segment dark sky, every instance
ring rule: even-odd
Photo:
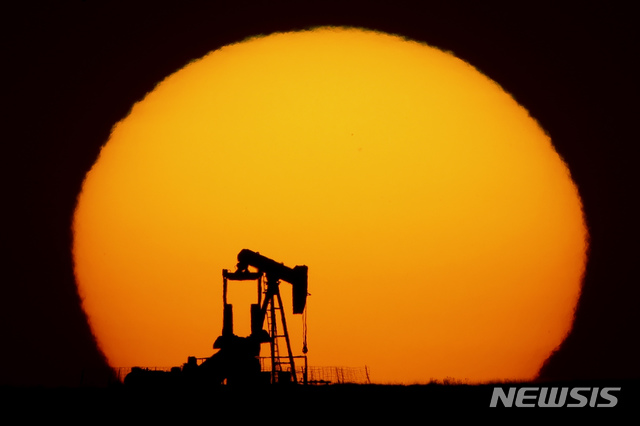
[[[540,373],[543,378],[640,378],[638,331],[639,282],[636,270],[637,162],[633,149],[638,140],[633,124],[638,118],[638,30],[631,11],[598,2],[575,2],[575,6],[557,2],[415,2],[387,1],[347,2],[341,1],[293,2],[273,1],[202,2],[198,1],[144,2],[100,1],[22,2],[20,6],[3,5],[0,28],[2,92],[2,265],[0,385],[77,385],[84,376],[104,365],[79,306],[72,270],[70,229],[74,206],[84,175],[90,169],[113,124],[164,77],[214,49],[249,36],[321,25],[356,26],[400,34],[453,52],[497,82],[523,104],[550,135],[560,155],[565,159],[581,194],[591,236],[590,257],[573,332]]]

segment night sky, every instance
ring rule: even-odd
[[[19,6],[2,6],[0,33],[2,52],[2,131],[2,267],[0,385],[78,385],[89,371],[97,371],[106,364],[94,343],[75,288],[71,251],[71,224],[75,203],[85,174],[91,168],[113,125],[163,78],[210,51],[254,35],[326,25],[354,26],[403,35],[454,53],[480,70],[514,96],[550,135],[559,154],[565,159],[582,198],[591,239],[585,282],[572,333],[540,372],[543,379],[640,378],[638,332],[639,316],[637,258],[637,160],[633,146],[639,141],[634,124],[638,116],[638,30],[631,11],[601,3],[575,2],[575,6],[553,2],[433,2],[348,2],[328,1],[308,3],[279,1],[171,2],[73,1],[65,2],[24,2]]]

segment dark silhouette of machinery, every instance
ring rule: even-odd
[[[306,366],[306,356],[294,357],[291,347],[279,285],[283,281],[292,285],[293,314],[304,314],[308,292],[308,266],[296,266],[291,268],[245,248],[237,255],[238,263],[234,273],[223,269],[223,323],[222,334],[215,341],[213,347],[219,351],[198,365],[197,359],[191,356],[182,367],[174,367],[171,372],[158,372],[135,368],[125,379],[125,384],[138,385],[155,385],[161,383],[178,383],[207,386],[214,384],[245,385],[256,385],[262,383],[307,383]],[[233,333],[233,306],[227,303],[228,281],[257,281],[257,303],[251,305],[251,331],[249,336],[241,337]],[[268,359],[270,366],[269,371],[262,371],[260,360],[260,351],[262,343],[269,343],[270,355]],[[295,364],[295,358],[303,358],[305,365],[301,379],[297,376]],[[278,339],[285,339],[287,355],[280,357]],[[303,341],[303,354],[307,353],[305,323]],[[278,316],[282,326],[281,332],[277,328]]]

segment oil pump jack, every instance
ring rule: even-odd
[[[222,333],[215,341],[213,347],[219,351],[198,365],[196,357],[189,357],[183,368],[175,367],[168,373],[152,371],[134,368],[125,379],[125,385],[150,385],[176,383],[204,386],[226,383],[232,385],[253,385],[263,383],[306,383],[306,367],[302,379],[296,375],[295,358],[292,352],[279,286],[282,280],[292,285],[293,314],[301,314],[305,313],[308,285],[308,266],[296,266],[291,268],[250,250],[244,249],[237,255],[238,263],[234,272],[223,269],[223,324]],[[243,337],[236,336],[233,332],[233,306],[227,303],[227,295],[228,281],[250,281],[257,280],[258,294],[258,303],[251,305],[251,331],[249,336]],[[270,371],[262,372],[259,355],[262,343],[269,343],[270,351]],[[283,357],[279,355],[278,338],[284,338],[287,349],[287,356]],[[278,310],[282,327],[281,335],[277,329]],[[303,354],[307,353],[305,336],[303,346]],[[266,321],[267,329],[263,329]]]
[[[305,310],[308,286],[308,266],[296,266],[291,268],[252,251],[245,249],[239,253],[236,271],[223,270],[223,324],[222,335],[215,340],[214,348],[220,351],[200,364],[200,369],[222,372],[228,383],[252,383],[262,381],[267,377],[271,383],[293,382],[298,383],[300,378],[306,383],[306,373],[302,379],[296,375],[295,360],[292,350],[279,286],[282,280],[292,285],[292,294],[293,314],[303,314]],[[246,281],[257,280],[258,294],[258,303],[251,305],[251,334],[246,337],[238,337],[233,332],[233,306],[227,303],[228,281]],[[270,371],[266,375],[261,373],[261,367],[259,361],[260,347],[262,343],[269,343],[270,351]],[[279,353],[278,339],[283,337],[286,343],[287,355],[282,358]],[[278,310],[283,331],[277,330]],[[302,352],[306,354],[306,341]],[[258,271],[249,271],[250,266]],[[267,329],[263,329],[266,321]]]

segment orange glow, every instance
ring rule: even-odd
[[[235,269],[237,252],[246,247],[289,266],[309,265],[309,365],[369,366],[374,382],[412,383],[451,378],[474,381],[533,379],[544,360],[570,330],[586,260],[587,235],[579,197],[567,169],[538,123],[495,83],[455,56],[399,37],[355,29],[323,28],[251,39],[213,52],[165,79],[118,123],[85,181],[75,214],[74,233],[75,272],[83,305],[99,344],[113,367],[181,365],[189,355],[204,357],[213,354],[212,343],[222,330],[222,268]],[[230,285],[237,335],[249,330],[249,308],[255,289],[244,295],[241,282]],[[294,350],[301,348],[301,319],[291,314],[289,287],[282,285]]]

